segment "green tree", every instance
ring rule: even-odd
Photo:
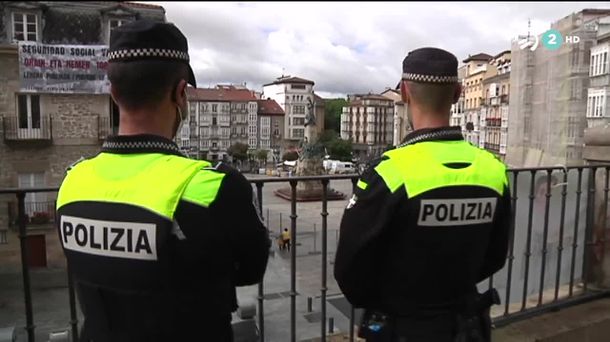
[[[294,161],[298,159],[298,153],[295,151],[287,151],[289,152],[285,152],[282,157],[282,160],[289,161]]]
[[[269,150],[260,149],[262,150],[257,150],[255,153],[257,159],[264,163],[266,163],[268,155]]]
[[[351,161],[352,157],[352,152],[353,150],[351,141],[337,138],[327,143],[327,150],[329,154],[331,159],[346,161]]]
[[[325,129],[334,131],[338,133],[340,132],[340,125],[341,115],[344,107],[348,104],[346,100],[342,98],[337,98],[335,99],[329,99],[325,101],[325,117],[324,119]]]
[[[349,141],[341,139],[338,133],[333,130],[329,129],[323,132],[318,138],[318,143],[322,145],[326,149],[326,153],[328,153],[331,159],[336,159],[346,161],[350,161],[352,158],[352,143]]]
[[[227,153],[235,160],[243,161],[248,159],[248,146],[247,144],[239,143],[239,142],[232,145],[228,148]]]
[[[318,137],[318,142],[327,147],[326,144],[335,140],[339,138],[339,134],[335,131],[331,129],[326,129],[325,131],[321,133]]]

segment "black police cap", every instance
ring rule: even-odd
[[[457,58],[449,52],[441,49],[427,47],[411,51],[404,59],[402,65],[403,74],[401,79],[404,80],[421,83],[428,83],[445,84],[458,82],[457,70],[458,64]],[[400,88],[400,81],[396,88]]]
[[[189,74],[189,78],[188,83],[196,87],[196,80],[192,69],[189,63],[188,46],[187,39],[177,27],[170,23],[166,23],[147,20],[140,20],[117,27],[111,31],[108,58],[108,62],[123,62],[145,60],[170,60],[182,62],[188,66]]]

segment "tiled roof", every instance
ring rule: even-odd
[[[393,100],[384,96],[376,94],[357,94],[355,95],[354,95],[352,100],[348,103],[348,106],[360,106],[364,104],[363,101],[366,100],[378,100],[390,102],[393,102]]]
[[[187,95],[189,99],[194,101],[225,102],[241,102],[256,101],[257,99],[253,91],[246,89],[239,89],[223,87],[224,88],[193,88],[189,87],[187,90]]]
[[[493,58],[491,57],[494,57],[485,53],[480,53],[472,56],[470,56],[464,60],[463,59],[463,63],[467,63],[470,61],[487,61]]]
[[[162,6],[150,4],[149,3],[133,2],[123,2],[121,3],[129,7],[136,8],[142,8],[155,9],[159,9],[164,10],[164,8]]]
[[[154,5],[149,3],[140,2],[118,1],[100,1],[96,2],[91,2],[99,5],[106,6],[118,6],[122,5],[126,7],[135,8],[148,9],[165,11],[164,7],[158,5]]]
[[[314,82],[309,80],[297,77],[284,76],[286,77],[281,77],[270,83],[263,85],[265,86],[277,84],[287,84],[285,83],[292,84],[307,84],[314,85]]]
[[[505,54],[510,54],[511,52],[511,50],[507,50],[503,51],[499,53],[495,56],[494,55],[493,59],[496,59],[500,57]]]
[[[284,116],[285,112],[284,111],[275,100],[269,99],[265,100],[257,100],[258,106],[258,114],[261,115],[265,115]]]

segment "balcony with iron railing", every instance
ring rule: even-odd
[[[597,287],[599,258],[594,257],[606,248],[605,235],[596,230],[597,208],[608,208],[610,165],[590,165],[584,166],[510,169],[508,173],[512,204],[512,218],[509,239],[509,249],[504,268],[478,285],[480,291],[494,287],[500,292],[502,304],[492,307],[491,313],[495,328],[608,296],[610,292]],[[297,337],[317,338],[321,341],[330,341],[329,333],[338,327],[350,341],[355,341],[355,330],[361,310],[350,305],[338,291],[337,284],[328,275],[339,234],[338,224],[342,206],[329,206],[328,195],[331,187],[344,189],[348,194],[356,185],[359,175],[337,175],[281,178],[249,178],[258,196],[257,208],[263,221],[273,233],[285,227],[290,227],[292,249],[288,252],[278,252],[280,257],[271,258],[265,278],[253,291],[256,301],[255,317],[249,322],[256,327],[258,341],[297,341]],[[46,326],[36,328],[33,318],[50,314],[41,310],[35,316],[32,302],[32,287],[27,260],[28,253],[27,230],[33,224],[26,219],[28,210],[51,209],[46,206],[27,209],[26,193],[57,193],[57,188],[40,189],[0,189],[0,195],[16,195],[17,221],[20,234],[25,314],[24,326],[30,341],[34,341],[35,329],[50,329]],[[71,326],[73,342],[78,340],[78,330],[82,317],[76,308],[77,304],[73,285],[68,274],[66,285],[69,300],[64,311],[64,324],[54,316],[53,322],[62,326]],[[296,203],[297,185],[303,181],[321,182],[322,198],[319,204],[306,208]],[[269,194],[282,185],[288,187],[293,195],[291,201],[282,204],[263,195]],[[55,308],[52,313],[56,315],[62,310]],[[597,178],[605,181],[600,188]],[[269,269],[277,264],[277,269]]]
[[[22,117],[12,116],[4,116],[2,119],[2,124],[4,135],[4,140],[7,142],[28,141],[51,142],[52,138],[52,118],[48,115],[41,115],[37,116]]]
[[[486,127],[500,127],[501,125],[501,120],[503,120],[499,117],[489,117],[485,119],[485,123]]]
[[[26,201],[24,204],[25,213],[24,217],[25,221],[29,226],[29,228],[53,228],[53,224],[55,223],[55,201]],[[19,216],[18,209],[18,201],[7,202],[7,208],[8,226],[14,228],[18,226],[18,220]]]
[[[484,146],[485,149],[494,152],[499,152],[500,146],[499,144],[489,143],[485,143]]]

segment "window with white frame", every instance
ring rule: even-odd
[[[590,76],[597,76],[607,74],[610,72],[609,64],[608,66],[609,59],[608,55],[610,50],[610,45],[605,44],[603,45],[596,46],[591,49],[590,68]]]
[[[304,137],[304,129],[293,129],[292,133],[294,138],[300,138]]]
[[[20,41],[38,41],[38,15],[31,13],[15,12],[12,14],[13,24],[13,39]]]
[[[17,97],[17,103],[19,126],[20,129],[41,129],[41,120],[40,95],[32,95],[18,94]]]
[[[246,135],[246,127],[243,127],[243,125],[240,129],[240,134],[244,135],[245,133]]]
[[[261,130],[261,137],[269,137],[270,133],[270,128],[268,127],[262,127]]]
[[[293,114],[305,114],[305,106],[293,106]]]
[[[189,113],[192,114],[196,114],[197,112],[197,103],[195,102],[190,102],[189,105]]]
[[[49,211],[49,203],[46,203],[47,199],[47,193],[27,193],[25,197],[25,210],[27,215],[31,217],[35,212],[45,211]],[[44,173],[18,173],[18,188],[28,188],[45,187],[45,182]]]
[[[181,138],[184,139],[189,139],[190,135],[190,127],[187,125],[183,125],[181,129]]]
[[[250,148],[256,148],[257,144],[257,142],[256,138],[251,138],[248,140],[248,144]]]
[[[255,126],[249,126],[248,129],[249,135],[256,135],[257,129],[257,127]]]
[[[599,118],[605,116],[606,98],[606,93],[604,89],[590,89],[588,93],[587,110],[585,115],[589,118]]]
[[[208,149],[209,147],[209,140],[201,140],[201,148],[204,149]]]
[[[270,126],[270,117],[261,117],[261,126]]]
[[[223,149],[228,149],[230,144],[230,141],[228,140],[222,140],[220,143],[220,147]]]

